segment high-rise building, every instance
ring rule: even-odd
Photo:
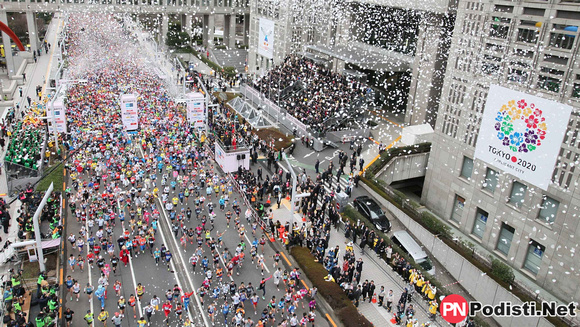
[[[578,300],[580,296],[580,262],[576,256],[580,231],[578,211],[580,204],[579,170],[580,148],[578,133],[580,126],[580,76],[578,30],[580,23],[580,5],[573,1],[479,1],[461,0],[458,4],[457,17],[437,116],[436,131],[421,199],[429,208],[458,228],[471,242],[478,243],[549,292],[563,300]],[[510,98],[503,98],[492,85],[496,85],[543,99],[534,101],[551,101],[541,109],[548,111],[571,106],[572,114],[563,109],[554,120],[543,122],[540,110],[537,122],[525,120],[536,111],[530,102],[509,102]],[[488,139],[483,135],[485,118],[494,114],[497,133],[490,136],[504,141],[502,152],[487,143]],[[541,172],[536,163],[546,171],[545,186],[529,177]],[[485,160],[479,153],[480,147],[496,156],[491,160]],[[506,106],[495,111],[486,104],[505,101]],[[559,134],[553,127],[561,123],[562,130]],[[523,155],[534,163],[519,161]],[[553,152],[553,156],[542,154],[544,150]],[[511,100],[521,100],[527,96],[523,95]],[[528,141],[536,144],[529,148]]]
[[[378,103],[384,103],[386,108],[404,116],[407,124],[434,124],[445,68],[456,6],[456,0],[416,1],[379,1],[367,0],[297,1],[262,0],[250,2],[250,32],[248,61],[249,73],[262,74],[290,54],[313,55],[335,72],[343,73],[346,68],[351,72],[355,71],[364,76],[363,80],[385,95]],[[265,35],[272,29],[272,38]]]

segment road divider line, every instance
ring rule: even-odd
[[[300,280],[305,288],[306,288],[307,291],[311,290],[310,289],[304,281],[305,280],[300,279]]]
[[[373,113],[378,117],[398,127],[399,127],[403,128],[402,127],[400,124],[396,123],[389,119],[381,115],[376,111],[372,110],[371,112]]]
[[[87,259],[87,266],[88,280],[89,284],[93,287],[93,292],[91,298],[89,302],[90,306],[90,310],[94,315],[94,298],[95,298],[94,294],[96,290],[96,289],[92,284],[91,264],[89,264]],[[85,208],[85,217],[87,217],[87,219],[85,219],[85,228],[87,232],[85,234],[85,241],[87,245],[87,255],[90,247],[88,244],[88,239],[90,232],[89,233],[88,222],[88,218],[89,216]],[[91,326],[94,326],[94,320],[92,324],[91,322]],[[62,286],[62,281],[61,284]]]
[[[375,140],[371,137],[369,137],[367,138],[376,144],[378,145],[381,143]]]
[[[266,262],[266,258],[264,256],[264,267],[269,275],[270,273],[270,272],[267,266],[268,266]],[[252,243],[250,239],[248,238],[247,233],[244,233],[244,235],[246,239],[250,245],[250,247]]]
[[[368,163],[360,173],[359,171],[359,175],[362,175],[374,162],[380,158],[381,154],[379,154]],[[392,143],[387,146],[385,150],[387,150],[394,146],[402,137],[402,135],[399,135]]]
[[[223,269],[226,269],[227,271],[227,266],[216,244],[216,248],[215,251],[217,251],[218,255],[219,258],[222,263],[223,267]],[[227,276],[229,277],[231,281],[234,281],[233,277],[230,275],[231,276]]]
[[[280,252],[283,258],[290,267],[292,267],[292,265],[288,258],[287,257],[284,253],[285,252]]]
[[[326,315],[326,317],[330,323],[333,327],[337,327],[336,323],[333,320],[328,313],[324,314]]]
[[[172,233],[171,232],[171,236],[175,246],[176,246],[177,252],[185,270],[185,274],[189,282],[193,292],[194,292],[194,296],[202,317],[206,326],[209,327],[209,323],[204,313],[203,307],[200,302],[197,295],[197,291],[193,282],[190,277],[182,255],[179,246]],[[167,223],[169,228],[170,228],[168,219],[161,201],[158,197],[156,199],[161,206],[161,211]],[[164,244],[169,244],[167,241],[160,225],[159,227],[161,236],[163,240]],[[178,279],[178,274],[174,274],[179,287],[183,290],[183,288],[179,278]],[[174,271],[176,271],[175,266],[174,260],[170,260]],[[191,321],[193,322],[193,318],[191,315],[191,311],[187,310],[189,316]]]
[[[135,289],[136,291],[137,285],[134,269],[132,262],[132,257],[133,256],[129,255],[129,265],[131,273],[131,275],[133,283],[133,289]],[[142,311],[141,302],[138,296],[137,299],[137,304],[140,315],[142,314]],[[118,196],[117,199],[117,204],[119,213],[121,212],[121,208]],[[125,234],[125,228],[124,224],[121,224],[123,233],[124,236]],[[135,254],[139,252],[137,247]]]
[[[171,225],[168,218],[164,208],[163,204],[159,198],[156,199],[161,209],[160,211],[164,217],[170,231],[171,237],[175,246],[178,256],[185,270],[185,274],[192,290],[199,310],[203,320],[206,327],[211,326],[205,314],[203,307],[200,302],[197,293],[196,286],[193,282],[188,271],[188,266],[183,258],[182,254],[180,250],[181,249],[176,239],[171,231]],[[164,244],[169,244],[166,239],[164,233],[163,234],[161,223],[159,226],[161,236]],[[179,287],[184,291],[177,273],[175,277]],[[190,310],[186,310],[190,319],[193,323],[194,319],[193,318]],[[139,145],[137,148],[143,158],[144,156],[142,148]],[[175,266],[174,260],[170,260],[174,271],[176,271]],[[219,249],[218,252],[219,255]]]

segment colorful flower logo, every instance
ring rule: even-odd
[[[543,112],[532,103],[528,103],[523,99],[517,101],[512,99],[508,103],[503,105],[497,113],[495,120],[495,129],[497,132],[497,138],[501,141],[503,145],[508,147],[514,152],[527,153],[536,150],[542,143],[545,138],[547,129],[547,125],[545,121],[545,117],[542,117]],[[526,127],[524,131],[516,131],[513,124],[517,121],[522,121]]]

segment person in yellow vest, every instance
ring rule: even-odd
[[[429,311],[430,319],[435,319],[437,313],[438,305],[437,301],[433,300],[429,302]]]
[[[411,269],[409,277],[410,282],[414,285],[416,284],[417,280],[417,273],[416,269]]]
[[[420,273],[417,279],[416,286],[416,288],[417,292],[422,291],[422,289],[425,283],[423,276]]]
[[[426,281],[421,290],[421,292],[423,295],[423,297],[427,298],[427,294],[430,288],[430,281]]]
[[[437,289],[435,285],[430,285],[430,287],[428,291],[427,296],[429,300],[434,300],[436,295]]]
[[[406,327],[419,327],[419,324],[417,319],[415,318],[410,318],[412,319],[408,319],[407,322]]]
[[[353,250],[353,244],[354,246],[353,242],[348,242],[346,245],[346,252],[352,252]]]

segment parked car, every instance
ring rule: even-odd
[[[355,207],[359,212],[367,218],[380,230],[385,233],[389,232],[391,229],[391,224],[382,210],[378,204],[375,200],[367,196],[361,196],[354,199],[353,203]]]
[[[435,276],[435,268],[430,260],[428,256],[422,248],[411,236],[407,231],[395,231],[390,239],[404,251],[413,258],[414,261],[418,264],[430,274]]]

